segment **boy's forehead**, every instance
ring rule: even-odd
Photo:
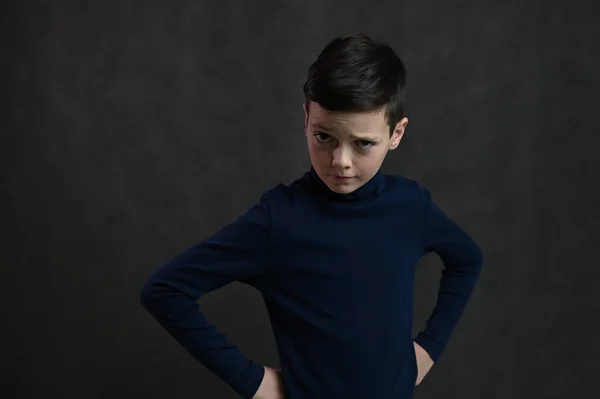
[[[309,121],[313,128],[329,131],[334,131],[345,132],[355,134],[375,134],[387,132],[387,126],[381,113],[363,113],[317,112],[310,116]]]

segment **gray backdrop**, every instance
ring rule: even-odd
[[[303,135],[302,87],[308,67],[329,39],[356,30],[391,43],[408,66],[408,130],[398,150],[388,156],[383,171],[405,175],[430,188],[437,202],[474,237],[483,249],[486,261],[479,285],[443,357],[417,390],[416,399],[597,398],[599,379],[599,270],[595,252],[599,236],[598,148],[600,5],[594,1],[337,1],[239,2],[201,1],[12,1],[3,10],[3,114],[1,129],[2,217],[1,364],[2,398],[236,398],[235,393],[177,345],[139,305],[139,291],[150,274],[181,251],[215,232],[258,200],[261,193],[280,182],[287,183],[306,171],[309,163]],[[202,309],[249,357],[277,367],[277,354],[263,301],[252,289],[236,282],[201,299]],[[441,265],[435,254],[422,259],[416,282],[415,333],[422,327],[434,303]]]

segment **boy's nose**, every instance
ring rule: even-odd
[[[342,148],[338,147],[333,152],[332,166],[336,168],[342,169],[346,169],[351,167],[351,156],[350,151],[346,150]]]

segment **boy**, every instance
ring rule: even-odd
[[[407,399],[440,356],[474,289],[482,264],[482,255],[476,243],[435,205],[428,191],[410,179],[380,174],[379,169],[388,151],[398,147],[408,122],[403,113],[405,74],[403,63],[389,46],[377,44],[362,33],[339,37],[328,44],[310,68],[304,88],[305,132],[312,166],[308,172],[289,185],[280,184],[270,190],[240,218],[163,266],[150,278],[140,294],[143,305],[182,346],[245,399]],[[196,301],[201,295],[237,280],[261,291],[269,314],[279,354],[281,370],[265,367],[247,358],[203,317]],[[424,331],[412,340],[412,310],[414,270],[420,258],[433,250],[445,263],[437,303]]]

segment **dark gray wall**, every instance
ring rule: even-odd
[[[7,398],[233,398],[237,395],[181,349],[138,304],[139,288],[157,267],[235,218],[275,184],[292,181],[309,165],[303,134],[302,90],[307,68],[327,42],[339,34],[359,30],[392,44],[408,67],[408,129],[400,148],[387,159],[383,170],[413,178],[430,188],[439,204],[479,242],[486,256],[484,271],[473,298],[444,355],[417,391],[416,398],[477,399],[598,398],[600,307],[596,250],[598,239],[598,149],[600,4],[593,1],[453,2],[433,1],[387,2],[312,1],[275,3],[200,1],[41,1],[9,1],[3,12],[3,98],[1,136],[2,210],[2,345],[0,379]],[[261,297],[249,288],[235,283],[200,300],[207,316],[250,356],[268,365],[277,366],[277,354]],[[417,275],[415,331],[422,327],[434,303],[441,263],[433,255],[424,259]]]

